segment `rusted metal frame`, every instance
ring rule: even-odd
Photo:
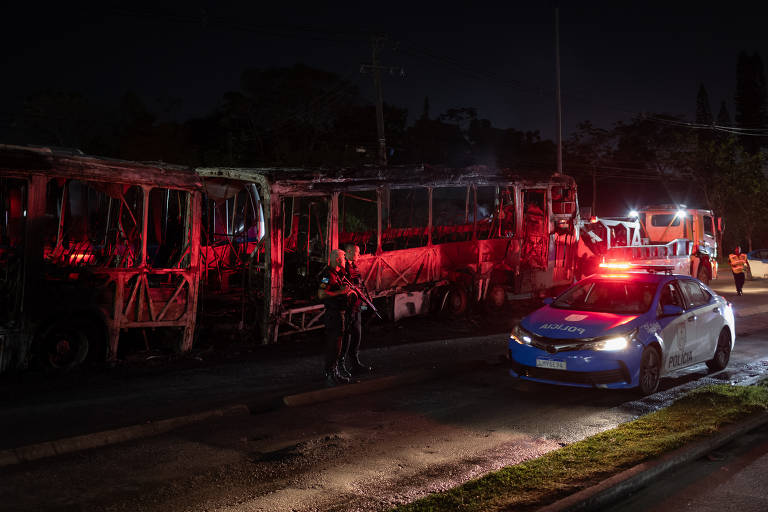
[[[190,245],[187,238],[183,247],[177,262],[173,264],[171,268],[177,269],[175,268],[181,269],[184,259],[190,252]]]
[[[23,264],[23,272],[20,302],[21,309],[23,314],[29,297],[38,293],[37,283],[41,277],[44,248],[40,237],[33,236],[33,232],[39,227],[45,216],[46,206],[46,195],[48,180],[47,176],[38,174],[29,175],[20,177],[28,182],[27,203],[27,218],[24,235]]]
[[[306,260],[305,275],[309,277],[310,251],[311,230],[312,218],[312,209],[313,203],[310,201],[308,205],[307,230],[305,252],[306,256]],[[298,225],[294,229],[298,229]]]
[[[134,229],[140,226],[139,225],[138,222],[126,200],[125,199],[124,194],[121,190],[120,195],[120,199],[126,210],[127,210],[130,217],[134,224]],[[124,234],[127,238],[127,234],[124,227],[122,225],[122,210],[121,208],[120,222],[120,226]],[[142,199],[144,204],[148,203],[147,202],[148,196],[145,198],[143,194]]]
[[[230,235],[228,233],[225,237],[227,244],[230,248],[237,258],[242,263],[239,252],[237,250],[234,245],[232,240],[234,237],[234,235]],[[217,258],[217,260],[221,261],[221,258]]]
[[[428,199],[428,207],[427,240],[427,247],[432,247],[433,214],[432,210],[433,206],[433,187],[427,187]]]
[[[66,213],[68,197],[68,190],[69,180],[65,180],[62,192],[60,212],[60,215],[57,232],[57,236],[56,249],[63,247],[63,239],[64,225]]]
[[[338,241],[339,231],[338,227],[339,217],[338,213],[340,192],[333,192],[330,196],[330,202],[328,210],[327,227],[327,234],[325,247],[326,249],[326,260],[330,263],[330,253],[333,248],[338,248]]]
[[[345,197],[349,197],[355,199],[366,202],[375,203],[376,203],[376,200],[371,199],[360,196],[346,192],[342,193]]]
[[[119,204],[119,210],[117,213],[116,221],[117,231],[115,235],[115,239],[114,248],[112,252],[105,263],[106,268],[112,265],[113,260],[118,257],[118,247],[117,243],[120,236],[121,231],[124,233],[122,226],[122,214],[123,204],[121,201]],[[108,238],[109,232],[109,221],[107,224],[107,233],[105,236],[105,240],[109,239]],[[112,199],[110,196],[110,207],[111,205]]]
[[[194,338],[194,333],[199,295],[199,276],[201,271],[200,262],[200,221],[202,213],[202,194],[197,191],[191,191],[187,196],[187,224],[190,228],[185,231],[190,233],[189,245],[190,249],[190,267],[188,271],[192,278],[188,283],[187,313],[185,314],[186,322],[181,347],[182,351],[187,351],[191,349]],[[183,276],[187,281],[186,272]]]
[[[377,203],[377,224],[376,247],[375,254],[378,255],[381,253],[382,223],[382,206],[384,191],[384,187],[379,187],[376,189]]]
[[[430,248],[425,246],[425,250],[420,252],[423,252],[417,259],[413,260],[411,264],[401,272],[396,269],[388,262],[382,256],[381,261],[386,265],[394,272],[399,276],[391,283],[391,286],[396,286],[398,282],[402,279],[405,285],[412,284],[408,282],[406,276],[407,272],[411,270],[415,266],[423,261],[429,254]]]
[[[368,272],[363,281],[363,283],[367,285],[367,284],[370,280],[372,278],[373,274],[378,268],[380,265],[380,261],[378,256],[375,256],[372,264]],[[379,289],[378,285],[374,288],[377,290]]]
[[[132,290],[128,302],[123,310],[121,305],[121,315],[126,317],[130,308],[133,304],[136,299],[140,287],[142,282],[137,271],[133,274],[136,278],[136,281],[132,288]],[[140,306],[137,306],[137,312],[141,311],[140,310]]]
[[[471,189],[473,196],[474,202],[473,211],[473,220],[472,239],[473,241],[477,240],[477,225],[478,221],[477,216],[478,211],[477,198],[477,187],[474,183],[468,186],[467,193],[467,201],[469,201],[469,194]]]
[[[150,321],[153,322],[155,321],[154,305],[151,297],[150,288],[148,281],[147,274],[142,272],[141,277],[143,283],[144,291],[146,294],[148,309],[150,316]]]
[[[522,189],[520,184],[514,184],[515,209],[516,215],[515,225],[516,231],[516,236],[520,237],[519,233],[522,233],[524,223],[523,212]]]
[[[115,282],[115,293],[113,303],[112,317],[109,326],[109,338],[108,343],[109,347],[108,352],[107,359],[114,362],[117,358],[120,330],[121,330],[124,316],[122,306],[124,297],[125,275],[122,271],[115,274],[117,279],[113,279],[109,282]],[[110,285],[108,281],[107,286]]]
[[[140,256],[140,261],[139,266],[143,268],[147,265],[148,258],[147,253],[148,215],[149,217],[149,196],[151,187],[147,186],[142,186],[142,198],[143,202],[142,207],[141,241]]]
[[[185,317],[179,320],[174,320],[158,321],[151,324],[141,321],[126,320],[121,325],[121,329],[140,328],[138,329],[151,328],[178,327],[186,327],[189,322]]]
[[[174,301],[182,290],[185,285],[189,285],[189,279],[187,275],[182,275],[183,279],[182,280],[177,287],[174,293],[167,302],[161,311],[153,321],[161,321],[169,308]]]
[[[264,305],[262,341],[266,343],[277,341],[278,329],[276,319],[282,305],[283,271],[283,232],[281,224],[282,219],[280,213],[281,194],[272,192],[272,186],[262,176],[264,185],[263,189],[265,202],[268,206],[265,211],[270,232],[265,245],[265,265],[268,270],[265,274],[264,283],[265,288],[264,293],[265,298]]]
[[[465,187],[466,191],[465,198],[465,211],[464,224],[468,223],[469,214],[470,196],[471,185],[466,185]]]
[[[293,329],[285,332],[281,332],[278,336],[286,336],[300,332],[305,332],[319,329],[325,326],[317,323],[324,313],[324,306],[320,305],[314,305],[301,308],[291,309],[283,313],[280,318],[281,325],[289,327]],[[294,316],[298,317],[298,323],[293,321]]]

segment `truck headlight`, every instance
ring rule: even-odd
[[[513,328],[510,338],[520,344],[525,345],[530,345],[532,341],[532,337],[530,333],[525,330],[518,325]]]

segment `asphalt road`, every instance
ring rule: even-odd
[[[638,401],[633,393],[549,386],[512,380],[499,362],[471,372],[389,390],[332,401],[250,415],[244,414],[212,419],[153,437],[2,468],[0,472],[0,510],[53,510],[164,511],[381,510],[466,481],[503,466],[518,463],[619,424],[661,406],[676,395],[679,388],[712,380],[702,364],[663,380],[661,393]],[[728,370],[718,380],[740,381],[768,371],[768,321],[763,314],[737,319],[737,344]],[[493,335],[459,346],[463,351],[451,352],[451,343],[407,348],[414,363],[443,346],[446,358],[469,357],[504,346],[505,335]],[[757,292],[759,282],[750,282],[743,297],[731,297],[738,313],[766,307],[768,293]],[[194,402],[196,391],[208,399],[203,386],[213,381],[207,372],[198,384],[188,371],[178,393],[189,393],[187,399]],[[374,363],[387,352],[367,351]],[[49,402],[41,395],[36,397],[42,410]],[[237,392],[236,382],[232,379],[230,392]],[[258,375],[248,375],[252,382],[258,381]],[[727,288],[727,280],[714,285]]]

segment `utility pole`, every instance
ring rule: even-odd
[[[394,74],[395,68],[381,66],[378,59],[378,51],[386,37],[378,34],[372,37],[372,60],[370,65],[366,64],[361,65],[360,72],[363,73],[371,69],[373,75],[376,98],[376,114],[378,145],[378,154],[377,163],[382,166],[387,166],[386,142],[384,128],[383,101],[383,97],[381,81],[381,70],[388,70],[390,74]],[[401,67],[398,72],[403,77],[404,71]]]
[[[596,208],[597,198],[597,188],[596,183],[597,179],[597,173],[596,168],[597,167],[593,166],[592,175],[592,209],[591,216],[597,216]]]
[[[383,96],[381,84],[381,71],[379,65],[377,51],[382,38],[374,36],[372,43],[372,62],[374,82],[376,93],[376,110],[377,124],[378,146],[378,162],[382,167],[387,165],[386,145],[384,129],[383,108]]]
[[[557,173],[561,175],[563,171],[562,154],[562,109],[561,102],[560,79],[560,63],[559,40],[559,8],[555,6],[555,42],[556,64],[556,123],[557,159]]]

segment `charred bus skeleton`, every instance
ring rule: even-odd
[[[191,348],[195,328],[199,278],[199,256],[201,181],[193,171],[172,166],[145,164],[89,157],[73,152],[0,145],[0,206],[3,214],[0,231],[0,371],[25,366],[32,358],[54,368],[65,369],[79,365],[89,358],[116,360],[122,332],[160,333],[182,351]]]
[[[331,250],[351,243],[360,246],[361,254],[357,261],[367,291],[394,320],[431,311],[460,315],[477,302],[500,308],[509,297],[543,292],[572,282],[575,248],[578,241],[578,207],[574,180],[564,175],[526,181],[499,170],[480,167],[461,169],[412,167],[404,168],[339,170],[197,168],[208,194],[203,251],[207,297],[203,305],[215,302],[217,294],[231,297],[218,303],[233,305],[239,292],[243,308],[230,325],[258,327],[250,331],[265,343],[276,343],[280,337],[322,328],[323,307],[314,296],[319,274],[327,263]],[[230,226],[225,234],[217,226]],[[231,221],[220,221],[223,214]]]
[[[322,328],[323,307],[316,298],[317,278],[334,248],[356,243],[362,251],[357,263],[366,288],[381,311],[394,320],[431,311],[460,316],[475,303],[498,309],[511,297],[539,294],[572,282],[579,221],[575,182],[566,176],[536,179],[518,179],[503,171],[481,167],[458,169],[422,167],[353,170],[189,168],[97,158],[70,151],[0,145],[0,371],[23,366],[35,358],[50,367],[67,369],[90,359],[114,361],[131,346],[190,350],[197,328],[214,325],[218,332],[228,328],[258,343],[275,343],[283,337]]]

